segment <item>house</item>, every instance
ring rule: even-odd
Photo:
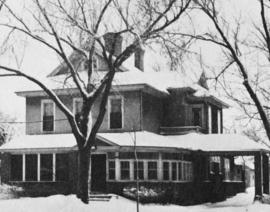
[[[245,184],[242,176],[234,162],[234,157],[241,155],[251,155],[255,157],[255,174],[256,194],[269,193],[269,181],[268,160],[269,149],[263,145],[254,142],[244,136],[233,134],[223,134],[223,110],[229,106],[209,91],[203,78],[194,83],[182,78],[178,73],[170,72],[147,72],[143,66],[143,51],[139,51],[135,56],[135,65],[123,65],[116,74],[110,96],[108,100],[107,113],[100,128],[91,158],[92,170],[92,191],[110,192],[121,194],[124,188],[134,184],[137,177],[141,185],[148,187],[158,187],[171,194],[172,201],[179,203],[190,203],[210,201],[217,197],[221,199],[245,190]],[[41,189],[45,186],[52,187],[60,192],[76,192],[78,155],[76,141],[71,133],[71,129],[64,115],[42,90],[37,87],[17,92],[17,95],[26,98],[26,135],[14,139],[10,142],[0,147],[2,153],[1,182],[16,184],[28,187],[34,186]],[[65,104],[75,115],[79,113],[82,101],[79,97],[79,93],[67,76],[67,71],[65,66],[61,64],[48,77],[48,83]],[[95,57],[94,68],[97,74],[103,75],[107,67],[99,53]],[[83,78],[85,65],[76,55],[71,55],[74,66],[82,69],[80,73]],[[92,115],[95,120],[98,105],[94,105]],[[135,162],[134,149],[136,149],[138,162]],[[63,80],[67,82],[63,88]]]

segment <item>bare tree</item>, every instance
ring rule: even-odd
[[[0,113],[0,145],[1,145],[11,140],[15,133],[15,129],[13,123],[16,119],[12,117],[1,112]]]
[[[0,0],[9,15],[8,21],[0,23],[0,26],[14,30],[16,33],[25,35],[29,38],[40,43],[52,51],[61,58],[63,67],[67,69],[67,78],[71,79],[78,90],[83,102],[81,114],[77,121],[75,115],[68,109],[55,92],[48,87],[41,81],[20,69],[7,66],[0,64],[4,77],[5,74],[23,77],[37,84],[54,101],[57,106],[65,115],[70,125],[78,146],[79,156],[79,186],[77,195],[84,203],[88,203],[88,198],[91,186],[89,162],[91,154],[91,147],[95,144],[96,136],[106,111],[106,105],[116,71],[120,69],[122,64],[139,48],[143,45],[150,45],[154,42],[166,37],[165,30],[174,30],[172,26],[185,14],[191,4],[191,0],[173,0],[157,1],[143,0],[139,1],[131,0],[126,1],[116,0],[91,1],[81,0],[72,1],[56,0],[33,0],[33,5],[35,5],[35,10],[28,9],[27,17],[20,15],[3,0]],[[99,51],[108,68],[104,75],[97,80],[95,72],[93,69],[93,59],[96,51]],[[86,74],[87,75],[84,79],[73,62],[74,57],[79,57],[88,63]],[[115,50],[117,40],[120,36],[125,38],[126,46],[117,56]],[[92,121],[91,112],[94,104],[99,104],[99,110],[96,120]],[[110,41],[111,45],[109,49],[105,46],[106,36],[109,32],[111,36]],[[69,57],[69,52],[73,53]]]
[[[228,96],[238,103],[248,117],[249,120],[260,120],[262,123],[268,139],[270,140],[269,103],[270,98],[268,77],[270,56],[270,47],[269,24],[266,9],[269,14],[269,1],[265,2],[264,0],[254,1],[255,4],[259,2],[260,13],[253,18],[259,18],[259,20],[254,19],[252,23],[246,29],[241,18],[241,14],[232,14],[235,16],[226,16],[225,8],[222,8],[222,2],[213,0],[196,0],[197,9],[203,13],[209,20],[206,31],[189,35],[184,35],[192,38],[197,41],[207,42],[215,46],[219,47],[223,57],[220,61],[225,61],[226,63],[222,69],[217,74],[216,70],[213,79],[216,80],[225,91]],[[264,62],[265,66],[264,71],[259,73],[250,63],[255,61],[254,60],[258,54],[267,58]],[[245,34],[251,32],[248,36]],[[240,81],[242,85],[237,84]],[[230,8],[226,8],[226,10],[230,10]]]

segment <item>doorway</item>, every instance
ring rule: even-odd
[[[91,157],[91,178],[92,182],[91,186],[91,190],[95,192],[105,192],[106,190],[106,154],[93,154]]]

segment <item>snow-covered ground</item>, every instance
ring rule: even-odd
[[[31,198],[25,198],[6,200],[0,200],[0,212],[48,212],[91,212],[89,211],[98,212],[136,212],[136,203],[130,200],[120,197],[113,196],[110,201],[106,202],[100,201],[91,201],[88,206],[83,204],[73,195],[66,196],[62,195],[54,195],[49,197]],[[213,204],[209,203],[193,206],[164,205],[150,204],[144,205],[140,205],[140,212],[190,212],[194,211],[203,212],[209,211],[214,212],[245,212],[249,211],[260,212],[265,212],[270,211],[270,205],[259,203],[257,202],[253,203],[254,189],[247,189],[247,193],[243,193],[239,194],[234,197],[227,199],[226,201]]]

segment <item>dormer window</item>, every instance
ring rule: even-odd
[[[192,108],[192,123],[193,121],[192,125],[195,126],[202,126],[202,108],[198,107],[194,108]]]
[[[123,128],[123,98],[121,97],[111,97],[113,98],[109,98],[109,128],[112,129],[119,129]]]
[[[50,132],[54,131],[54,117],[55,115],[54,102],[53,102],[50,100],[43,100],[41,105],[42,113],[42,131],[46,132]]]
[[[98,69],[98,61],[96,56],[93,56],[92,61],[92,70],[95,71]],[[84,69],[87,70],[88,70],[89,60],[86,60],[84,63]]]

